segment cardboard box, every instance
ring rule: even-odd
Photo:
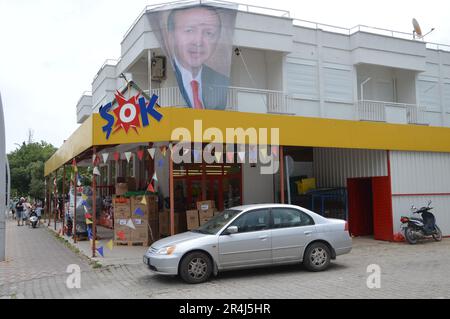
[[[186,212],[187,230],[191,230],[199,227],[199,214],[198,210],[190,210]]]
[[[206,201],[203,201],[197,202],[197,209],[200,211],[207,211],[207,210],[215,208],[215,202],[210,200]]]
[[[145,199],[146,204],[142,203],[144,196],[135,196],[131,198],[131,211],[133,215],[134,218],[141,218],[147,220],[158,220],[158,212],[157,197],[155,196],[145,196],[146,201]],[[144,216],[140,216],[135,214],[135,211],[139,208],[144,212]]]
[[[131,241],[131,229],[127,226],[122,226],[119,224],[115,224],[114,231],[114,240],[117,241]],[[121,233],[119,232],[122,232],[124,236],[123,238],[117,234]]]
[[[200,219],[200,226],[201,226],[207,223],[211,218],[203,218],[205,219]]]
[[[128,184],[126,183],[117,183],[116,186],[115,194],[118,196],[121,196],[128,192]]]
[[[129,199],[117,197],[113,199],[113,209],[114,219],[123,219],[130,218],[131,216],[130,202]]]
[[[146,222],[143,226],[136,226],[136,229],[131,229],[131,241],[137,242],[139,241],[148,242],[148,237],[149,235],[148,226]]]

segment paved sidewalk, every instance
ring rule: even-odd
[[[239,271],[224,273],[204,284],[198,285],[187,285],[178,278],[154,275],[142,264],[115,265],[95,269],[90,266],[88,259],[70,250],[45,227],[37,229],[18,227],[13,222],[7,222],[7,262],[0,263],[0,298],[161,298],[204,299],[215,298],[219,299],[252,298],[273,299],[348,298],[450,298],[450,239],[445,239],[440,243],[429,241],[413,246],[403,243],[387,243],[364,238],[354,239],[354,250],[349,254],[338,257],[327,271],[319,273],[311,273],[299,265]],[[68,289],[65,284],[69,274],[65,271],[70,264],[78,264],[81,269],[81,289]],[[367,284],[368,275],[367,267],[373,263],[381,267],[381,289],[368,289]]]

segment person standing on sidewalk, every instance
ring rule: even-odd
[[[16,212],[16,216],[18,224],[18,226],[23,226],[23,219],[22,221],[23,215],[23,204],[25,199],[22,197],[17,203],[15,207]],[[19,224],[22,222],[22,225]]]
[[[31,205],[26,198],[25,200],[24,198],[23,207],[23,222],[25,222],[28,226],[28,218],[30,217],[31,209]]]

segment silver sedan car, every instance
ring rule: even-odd
[[[348,253],[352,250],[352,241],[348,231],[348,225],[346,221],[326,218],[304,208],[290,205],[274,204],[262,204],[237,207],[225,210],[202,226],[192,231],[165,238],[154,243],[144,255],[144,262],[153,272],[164,275],[178,275],[187,282],[193,284],[207,281],[212,274],[216,275],[221,271],[268,266],[301,263],[310,271],[320,271],[325,270],[336,256]]]

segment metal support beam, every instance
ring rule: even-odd
[[[170,232],[172,236],[175,235],[174,214],[174,185],[173,166],[173,162],[172,151],[170,151],[169,158],[169,164],[170,186],[169,184],[170,192]]]
[[[96,258],[96,237],[97,239],[96,232],[96,180],[97,176],[93,173],[92,180],[92,203],[93,201],[92,208],[92,212],[91,212],[93,224],[92,225],[92,232],[93,236],[92,241],[92,258]],[[93,157],[94,159],[93,164],[93,168],[95,168],[97,163],[97,158],[96,147],[93,147]]]
[[[280,164],[280,200],[281,204],[284,204],[285,202],[285,191],[284,182],[285,184],[284,177],[284,151],[283,146],[280,146],[279,152]]]

